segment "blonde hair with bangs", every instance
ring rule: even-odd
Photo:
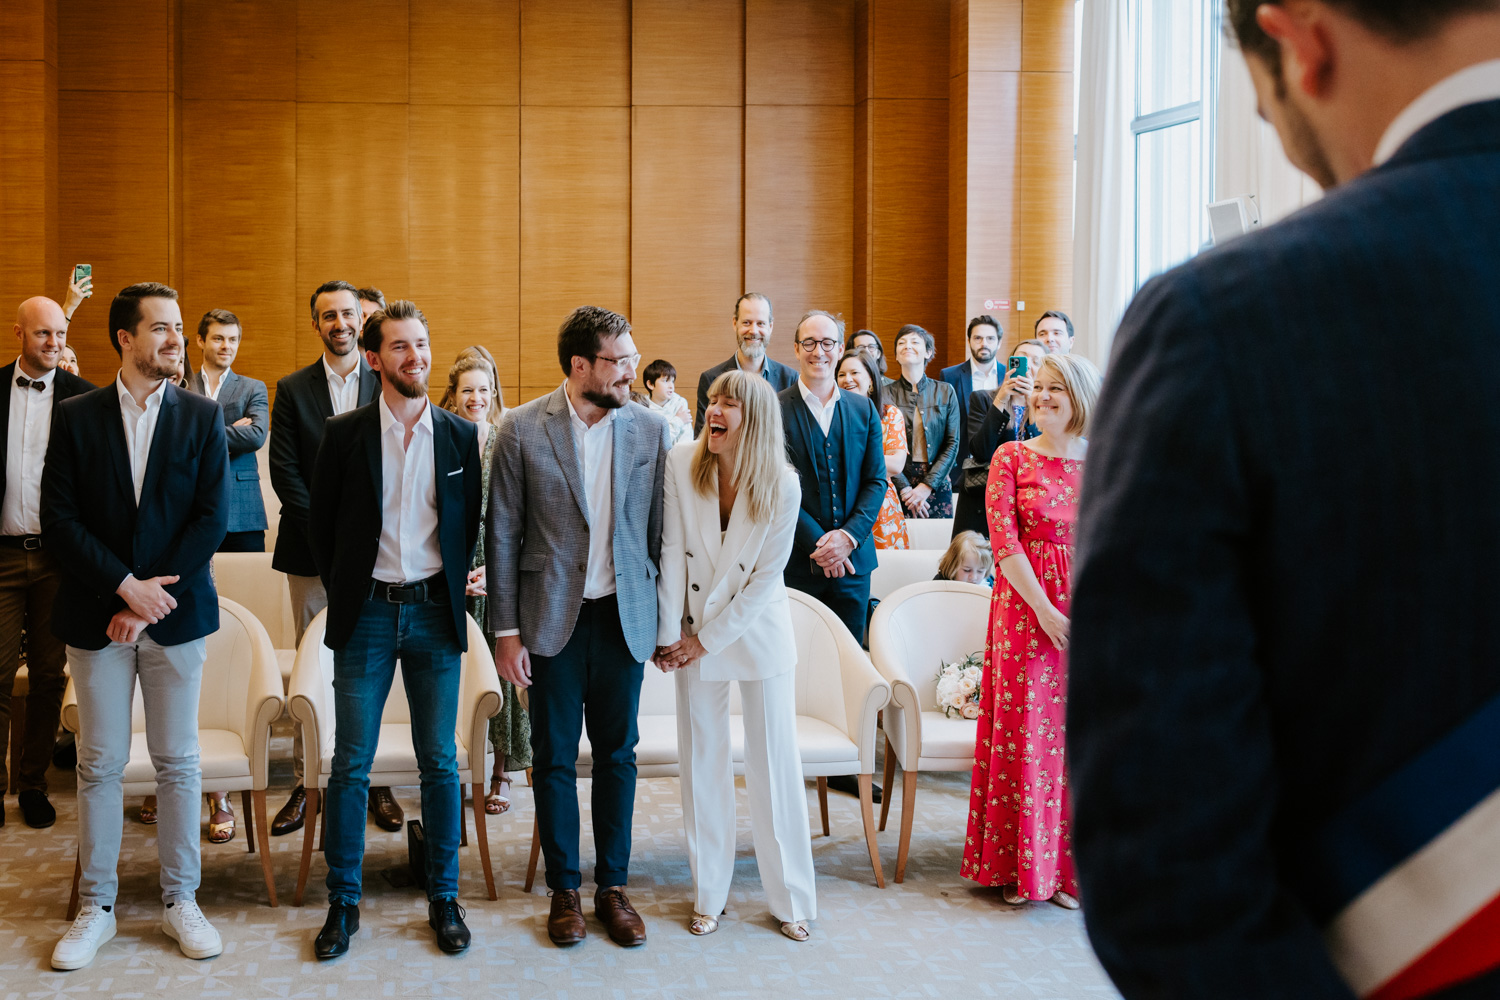
[[[732,476],[737,492],[745,497],[750,518],[755,523],[768,523],[774,515],[787,462],[779,404],[769,384],[759,376],[732,369],[717,377],[707,391],[708,402],[722,396],[740,403],[742,415],[741,432],[734,456]],[[705,498],[717,496],[718,457],[708,450],[708,422],[705,417],[704,429],[698,437],[691,465],[692,482],[698,493]]]
[[[1044,372],[1051,370],[1062,383],[1071,403],[1072,414],[1064,433],[1086,438],[1089,431],[1102,380],[1099,370],[1088,360],[1080,356],[1057,354],[1048,354],[1038,365],[1034,380],[1039,382]],[[1027,418],[1029,423],[1031,415],[1028,411]]]

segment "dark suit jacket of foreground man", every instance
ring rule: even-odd
[[[1349,997],[1320,933],[1344,900],[1339,885],[1361,862],[1335,824],[1500,693],[1500,306],[1500,101],[1460,107],[1417,132],[1390,160],[1285,221],[1206,254],[1145,286],[1128,312],[1117,338],[1086,465],[1074,586],[1068,741],[1076,806],[1074,840],[1090,940],[1125,997]],[[1403,828],[1438,820],[1466,781],[1494,789],[1500,735],[1491,731],[1489,761],[1471,755],[1414,791],[1393,815],[1362,825],[1366,862],[1384,847],[1416,845]],[[1490,973],[1442,995],[1500,997],[1500,976]]]

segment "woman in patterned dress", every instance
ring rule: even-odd
[[[904,469],[908,454],[904,420],[898,407],[884,402],[883,381],[877,373],[875,363],[865,350],[849,350],[841,358],[836,369],[836,379],[841,389],[868,396],[882,414],[883,446],[887,471],[887,490],[873,530],[876,549],[908,549],[909,543],[903,510],[892,478]]]
[[[1085,358],[1050,354],[1040,363],[1028,401],[1029,419],[1041,432],[1034,439],[1002,443],[992,459],[986,493],[986,509],[998,571],[990,608],[967,836],[961,874],[986,886],[1002,886],[1005,902],[1018,905],[1030,900],[1049,900],[1068,909],[1077,909],[1077,880],[1071,845],[1065,749],[1070,577],[1073,534],[1090,419],[1099,390],[1100,374]]]
[[[478,424],[481,455],[482,502],[479,537],[468,576],[468,611],[487,633],[485,585],[485,542],[490,469],[497,434],[493,433],[504,411],[503,398],[493,358],[481,345],[463,349],[449,373],[448,386],[439,405]],[[490,739],[495,751],[490,789],[485,799],[486,812],[493,815],[507,812],[510,802],[507,793],[510,782],[507,772],[521,771],[530,766],[531,757],[529,717],[517,702],[514,687],[501,677],[502,709],[490,722]]]

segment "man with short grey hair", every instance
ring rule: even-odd
[[[769,357],[767,351],[773,333],[774,321],[771,301],[762,292],[745,292],[736,302],[732,317],[737,350],[730,359],[703,372],[698,382],[694,435],[701,433],[707,402],[708,389],[719,375],[730,370],[740,370],[762,375],[778,393],[796,382],[795,370]]]

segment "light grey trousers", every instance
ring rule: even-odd
[[[206,648],[206,639],[164,647],[143,634],[135,644],[112,643],[97,651],[66,647],[80,714],[77,754],[81,901],[102,906],[114,905],[118,889],[117,872],[123,824],[123,776],[131,752],[134,688],[139,679],[143,704],[147,746],[156,774],[158,806],[157,842],[164,904],[194,897],[200,881],[199,833],[201,778],[198,733],[199,695]]]
[[[296,632],[296,642],[299,649],[304,634],[314,618],[327,607],[328,601],[326,591],[320,577],[287,574],[287,578]],[[302,727],[294,721],[293,769],[296,784],[303,785],[305,765]]]

